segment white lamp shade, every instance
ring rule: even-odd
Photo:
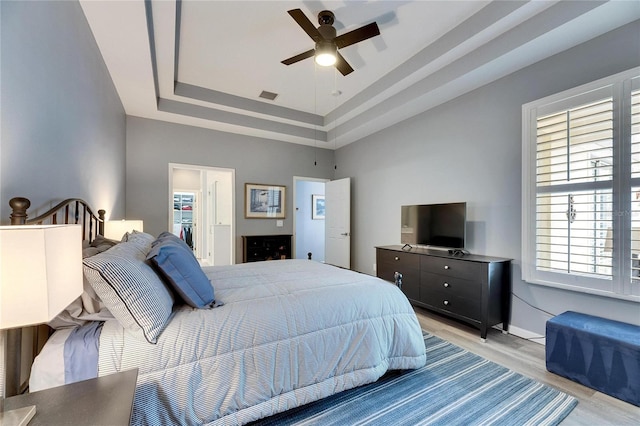
[[[106,221],[104,229],[104,237],[115,240],[121,240],[125,233],[134,231],[135,230],[141,232],[143,231],[143,220],[114,220],[112,221]]]
[[[42,225],[30,226],[0,226],[0,329],[6,329],[49,322],[80,295],[83,290],[82,251],[82,230],[80,225]]]
[[[320,53],[315,56],[315,60],[318,65],[323,66],[331,66],[335,64],[336,62],[336,58],[335,54],[329,53]]]
[[[331,66],[335,64],[337,59],[337,50],[336,45],[329,41],[324,40],[316,43],[315,56],[315,60],[318,65],[323,66]]]

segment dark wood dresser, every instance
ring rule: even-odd
[[[291,241],[292,235],[256,235],[252,236],[242,236],[243,242],[243,263],[270,260],[291,259]]]
[[[511,286],[511,259],[474,255],[454,256],[445,251],[420,248],[403,249],[399,246],[376,247],[377,276],[391,282],[395,282],[397,277],[401,277],[401,288],[412,304],[464,321],[480,329],[480,336],[484,341],[489,327],[502,323],[503,330],[507,333],[510,314]]]

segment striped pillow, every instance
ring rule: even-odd
[[[174,300],[172,295],[153,269],[145,262],[146,252],[140,249],[140,245],[133,242],[123,242],[106,251],[83,260],[85,277],[108,309],[124,328],[145,339],[151,343],[155,343],[171,317]]]

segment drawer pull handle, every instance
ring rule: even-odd
[[[446,282],[442,285],[446,288],[448,288],[450,286],[449,283]]]
[[[451,268],[447,265],[445,265],[444,268],[446,270],[450,269]]]
[[[394,259],[396,261],[400,260],[398,259],[400,258],[396,256]]]
[[[446,300],[442,303],[446,306],[450,305],[449,304],[449,301],[447,300]]]

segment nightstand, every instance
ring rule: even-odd
[[[103,425],[108,426],[129,425],[131,416],[138,370],[134,369],[118,373],[61,386],[5,399],[5,410],[15,409],[30,405],[36,405],[36,414],[28,424],[29,426],[46,425]]]

